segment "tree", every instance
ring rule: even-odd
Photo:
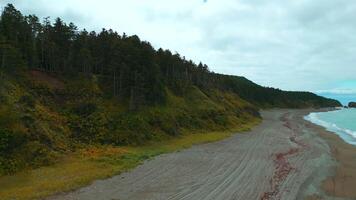
[[[86,74],[88,74],[92,73],[92,58],[91,53],[88,49],[83,47],[83,48],[80,49],[78,58],[78,62],[81,67],[81,71]]]
[[[25,66],[21,57],[21,55],[18,50],[11,45],[0,35],[0,56],[1,60],[0,67],[0,78],[2,78],[3,77],[5,72],[12,73]]]
[[[28,66],[31,68],[37,68],[39,67],[39,63],[38,46],[37,38],[40,33],[42,29],[42,27],[37,16],[33,15],[30,15],[25,17],[25,21],[27,22],[28,26],[27,25],[28,31],[27,29],[28,36],[27,50]]]
[[[0,33],[8,40],[13,42],[16,46],[19,42],[20,37],[21,33],[21,30],[23,25],[24,19],[22,15],[12,4],[8,4],[4,9],[1,15]]]

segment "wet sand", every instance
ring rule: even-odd
[[[341,197],[347,199],[356,199],[356,146],[347,143],[343,141],[340,137],[335,134],[331,132],[325,131],[325,128],[311,125],[320,134],[323,139],[327,141],[331,148],[332,155],[335,159],[337,161],[337,165],[333,174],[334,175],[323,181],[322,187],[328,195],[336,197]]]
[[[352,157],[352,148],[340,141],[336,135],[327,132],[322,128],[303,120],[304,116],[312,110],[270,110],[262,112],[263,122],[251,131],[237,134],[222,141],[200,145],[178,152],[159,156],[149,161],[129,172],[104,180],[99,180],[88,186],[72,192],[48,198],[50,200],[153,200],[216,200],[259,199],[303,199],[307,198],[318,199],[335,199],[329,195],[337,194],[346,196],[354,194],[351,188],[356,186],[352,183],[355,172],[344,160]],[[351,183],[346,189],[338,189],[341,183]],[[325,188],[326,193],[321,189],[321,185]],[[336,178],[327,178],[336,174]],[[337,161],[341,163],[337,169]]]

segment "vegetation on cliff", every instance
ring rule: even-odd
[[[348,105],[348,107],[352,108],[356,108],[356,102],[350,102]]]
[[[338,106],[339,102],[306,92],[286,92],[278,89],[262,87],[242,77],[218,74],[210,71],[207,65],[188,60],[176,53],[161,49],[155,50],[148,42],[142,41],[136,36],[121,35],[112,30],[103,30],[99,33],[80,30],[72,23],[67,24],[58,17],[53,24],[48,17],[41,23],[35,15],[24,16],[10,4],[2,11],[0,23],[0,174],[9,174],[24,168],[33,168],[54,163],[68,153],[89,145],[111,145],[118,146],[139,145],[152,141],[161,141],[183,135],[187,133],[223,130],[254,124],[259,118],[258,108],[281,107],[301,108],[306,107],[325,107]]]

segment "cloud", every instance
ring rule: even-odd
[[[197,0],[133,0],[129,1],[119,0],[64,0],[60,1],[42,0],[31,1],[15,0],[2,0],[0,4],[12,3],[22,11],[27,14],[35,13],[41,17],[50,16],[54,18],[59,16],[68,21],[73,21],[78,27],[99,30],[103,27],[115,29],[119,32],[139,35],[142,39],[150,41],[156,48],[160,47],[167,48],[197,62],[201,61],[207,64],[213,71],[228,74],[242,75],[260,84],[290,90],[333,91],[354,90],[356,85],[340,86],[339,83],[348,80],[356,80],[356,28],[354,20],[356,16],[356,2],[345,0],[287,0],[211,0],[207,1]]]

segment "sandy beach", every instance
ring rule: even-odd
[[[311,124],[302,118],[312,110],[289,110],[271,110],[262,112],[263,122],[252,130],[244,133],[240,133],[222,141],[200,145],[178,152],[159,156],[149,161],[129,172],[104,180],[98,180],[88,186],[72,192],[48,198],[50,200],[94,200],[98,199],[119,200],[204,200],[269,199],[351,199],[356,197],[355,185],[356,181],[356,148],[345,143],[335,135],[318,126]]]

